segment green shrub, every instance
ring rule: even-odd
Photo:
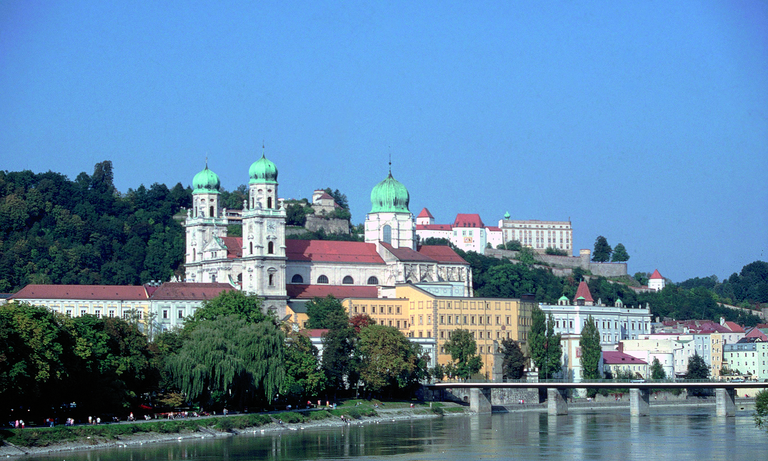
[[[445,414],[444,413],[443,409],[441,406],[437,406],[433,405],[431,408],[431,411],[436,414],[441,415]]]
[[[234,418],[230,418],[226,417],[228,418],[223,418],[219,419],[215,427],[220,430],[223,431],[228,432],[232,430],[235,426],[234,422]]]

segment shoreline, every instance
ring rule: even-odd
[[[472,414],[457,403],[464,411],[439,414],[423,408],[413,409],[409,408],[401,409],[378,409],[377,416],[364,416],[359,419],[349,419],[349,424],[334,416],[326,419],[294,423],[279,423],[274,421],[265,425],[248,427],[223,431],[199,425],[195,431],[186,430],[175,433],[162,433],[156,432],[140,433],[118,438],[117,440],[99,440],[88,437],[84,439],[38,447],[23,447],[15,445],[5,439],[0,446],[0,457],[7,459],[22,458],[29,455],[47,455],[57,453],[94,450],[119,447],[140,446],[145,444],[209,438],[223,438],[258,433],[268,433],[323,428],[329,428],[401,421],[412,419],[422,419],[446,416]],[[239,415],[231,415],[235,418]]]
[[[261,426],[254,426],[224,431],[214,429],[200,425],[195,431],[186,430],[175,433],[162,433],[156,432],[140,433],[114,440],[88,440],[92,437],[77,441],[53,444],[42,447],[19,447],[7,441],[0,447],[0,456],[7,459],[22,458],[29,455],[48,455],[58,453],[138,446],[148,444],[198,439],[232,437],[243,435],[350,426],[442,417],[474,415],[467,407],[456,403],[440,402],[453,410],[441,414],[433,412],[428,408],[379,409],[376,416],[365,416],[358,419],[351,419],[346,423],[336,417],[326,419],[294,423],[282,423],[274,422]],[[547,412],[547,407],[546,403],[521,406],[513,405],[494,405],[492,413]],[[580,412],[613,409],[618,410],[629,407],[629,402],[616,404],[608,403],[590,402],[590,405],[569,404],[569,411]],[[680,401],[651,404],[652,408],[715,406],[715,399],[698,401]],[[737,408],[743,410],[754,405],[754,399],[745,399],[737,404]]]

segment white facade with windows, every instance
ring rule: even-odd
[[[505,213],[505,218],[499,221],[499,227],[502,233],[504,242],[515,240],[520,241],[523,246],[529,247],[540,253],[544,253],[547,248],[550,247],[567,252],[569,256],[573,254],[573,248],[572,227],[570,221],[513,220],[509,219],[509,213]]]

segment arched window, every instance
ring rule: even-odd
[[[268,254],[273,254],[274,252],[274,242],[269,241],[268,244],[267,251],[268,249]]]
[[[253,242],[249,242],[250,254],[253,254]]]
[[[391,226],[387,225],[386,224],[383,228],[383,232],[382,241],[386,243],[391,244],[391,238],[392,240],[391,231]]]
[[[268,276],[268,283],[270,287],[274,286],[274,274],[270,273]]]
[[[368,278],[367,283],[369,285],[378,285],[379,283],[379,282],[377,278],[378,277],[372,276]]]
[[[342,283],[345,284],[354,284],[354,281],[352,277],[350,276],[345,276],[343,279]]]
[[[267,200],[267,208],[270,209],[272,208],[272,197],[268,197]]]
[[[296,274],[292,276],[291,283],[298,284],[302,284],[303,282],[303,278],[300,274]]]
[[[317,280],[317,283],[320,284],[328,284],[329,282],[328,277],[324,275],[320,275]]]

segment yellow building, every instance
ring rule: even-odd
[[[375,320],[377,324],[392,326],[397,328],[410,338],[432,338],[436,339],[437,361],[442,365],[450,363],[451,358],[445,349],[445,344],[450,338],[453,331],[460,329],[470,330],[477,342],[478,352],[483,361],[482,373],[489,377],[500,372],[501,360],[497,355],[502,340],[509,339],[519,341],[523,351],[527,354],[527,343],[531,322],[531,311],[535,304],[533,299],[476,298],[472,297],[445,297],[437,296],[410,284],[398,284],[394,289],[382,290],[382,298],[346,298],[342,302],[349,315],[366,314]]]

